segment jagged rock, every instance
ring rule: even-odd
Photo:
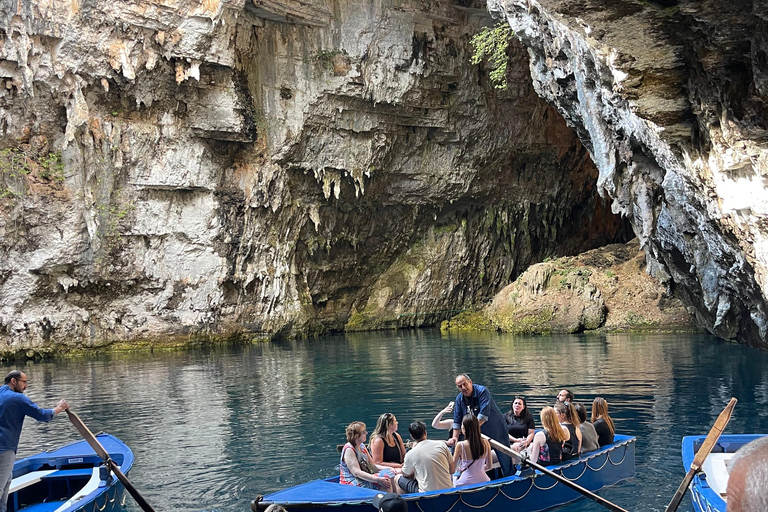
[[[17,178],[0,172],[0,337],[9,352],[53,346],[88,347],[120,342],[238,334],[250,337],[310,334],[329,329],[430,325],[490,297],[532,263],[547,256],[572,254],[628,237],[628,227],[596,193],[597,170],[582,145],[555,110],[535,95],[528,73],[528,54],[518,42],[510,47],[509,89],[504,93],[489,86],[484,69],[469,65],[469,37],[491,21],[481,2],[421,1],[343,5],[329,0],[142,1],[122,0],[75,1],[0,3],[0,147],[20,151],[32,173]],[[53,179],[35,140],[63,162],[62,180]]]
[[[489,10],[507,20],[531,56],[530,70],[537,92],[557,108],[579,135],[599,169],[598,189],[613,201],[611,210],[629,218],[647,256],[647,270],[664,282],[693,310],[698,323],[712,334],[768,348],[768,270],[767,219],[768,192],[763,182],[768,170],[768,144],[766,30],[768,17],[765,3],[739,0],[733,2],[673,0],[662,2],[595,0],[488,0]]]

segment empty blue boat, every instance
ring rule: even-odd
[[[579,499],[582,495],[549,476],[537,471],[531,476],[512,476],[485,483],[428,492],[403,495],[411,512],[476,512],[480,507],[486,512],[532,512],[545,510]],[[326,512],[373,512],[371,501],[378,491],[338,483],[339,476],[318,480],[259,497],[251,505],[253,512],[260,512],[273,503],[282,505],[292,512],[319,512],[317,508],[334,507]],[[593,492],[632,477],[635,473],[635,437],[616,435],[614,443],[558,466],[551,466],[546,468]]]
[[[126,495],[125,488],[114,475],[109,473],[103,465],[103,461],[85,441],[78,441],[49,452],[44,452],[16,461],[14,466],[12,483],[8,501],[8,512],[111,512],[124,505]],[[117,438],[108,434],[100,434],[95,436],[123,473],[127,474],[133,464],[134,456],[130,448]]]

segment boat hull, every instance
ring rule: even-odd
[[[702,467],[703,471],[694,477],[689,488],[694,512],[726,512],[726,502],[720,494],[725,492],[727,481],[727,471],[724,464],[720,467],[714,463],[718,458],[722,459],[735,452],[744,445],[754,440],[765,436],[765,434],[742,434],[738,435],[721,435],[706,460]],[[684,469],[688,473],[697,451],[707,436],[684,436],[682,443],[682,456]]]
[[[485,512],[534,512],[549,509],[579,499],[582,495],[552,478],[537,471],[534,475],[525,477],[513,476],[485,483],[424,493],[404,494],[410,512],[477,512],[477,508],[483,508]],[[272,503],[283,505],[292,512],[306,511],[326,507],[333,507],[333,512],[370,512],[371,500],[378,492],[374,490],[339,484],[338,477],[319,480],[273,493],[256,499],[251,508],[261,512]],[[617,435],[615,443],[560,466],[552,466],[548,468],[592,492],[635,476],[635,437]]]
[[[103,466],[103,461],[85,441],[78,441],[49,452],[44,452],[16,461],[14,465],[13,478],[7,506],[8,512],[113,512],[125,505],[126,491],[122,483]],[[122,441],[108,434],[99,434],[97,438],[112,459],[120,468],[126,475],[131,468],[134,460],[133,453]]]

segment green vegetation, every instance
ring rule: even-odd
[[[342,54],[346,55],[345,51],[337,49],[332,50],[318,50],[314,56],[314,60],[320,63],[327,69],[332,70],[334,65],[333,64],[334,59],[337,55]]]
[[[50,152],[41,156],[37,156],[33,152],[17,147],[11,147],[0,150],[0,198],[23,197],[26,188],[25,177],[34,171],[40,179],[59,183],[64,181],[64,167],[61,154]]]
[[[490,68],[489,79],[493,83],[495,88],[505,90],[507,89],[507,83],[506,76],[508,60],[507,50],[510,38],[514,33],[506,22],[503,21],[498,23],[495,27],[485,27],[477,34],[472,37],[471,42],[474,50],[471,59],[471,64],[479,64],[486,60]]]

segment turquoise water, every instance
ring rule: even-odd
[[[663,511],[683,476],[680,454],[681,436],[706,433],[732,395],[740,399],[726,432],[768,432],[768,353],[701,335],[586,335],[519,337],[495,334],[450,334],[422,331],[349,334],[306,340],[184,351],[114,355],[27,364],[22,367],[32,381],[27,394],[44,407],[64,397],[93,432],[104,431],[121,437],[134,451],[137,461],[129,477],[156,510],[246,512],[253,496],[337,473],[337,444],[344,442],[344,427],[353,420],[363,420],[372,428],[379,413],[394,412],[400,421],[400,434],[407,438],[407,423],[418,418],[429,424],[433,416],[455,396],[454,376],[464,371],[489,388],[503,412],[514,395],[524,395],[537,420],[540,407],[552,404],[559,388],[568,387],[588,406],[596,395],[607,398],[618,432],[637,436],[637,477],[600,494],[630,511]],[[79,437],[64,415],[45,425],[27,419],[19,451],[21,457]],[[563,508],[574,511],[605,510],[586,499]],[[447,434],[430,428],[429,435],[440,439]],[[687,496],[680,510],[691,510]]]

